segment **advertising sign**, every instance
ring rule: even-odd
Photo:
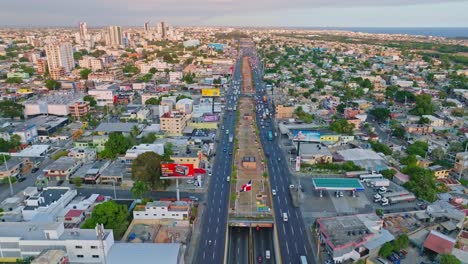
[[[300,166],[301,160],[300,156],[297,156],[296,158],[295,171],[298,172],[300,171]]]
[[[293,130],[292,133],[293,137],[293,141],[297,141],[314,142],[320,142],[320,139],[321,135],[320,131],[304,130]]]
[[[193,164],[181,164],[172,163],[168,164],[161,164],[161,169],[162,175],[161,179],[165,179],[186,178],[190,178],[194,176],[194,168]]]
[[[215,122],[219,121],[219,116],[217,115],[213,115],[207,114],[203,116],[204,123],[205,122]]]
[[[210,88],[206,89],[202,89],[202,96],[217,97],[221,96],[220,95],[220,89],[218,88]]]

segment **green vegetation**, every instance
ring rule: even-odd
[[[57,90],[61,88],[61,83],[54,80],[45,80],[45,86],[50,90]]]
[[[462,262],[453,255],[451,254],[441,254],[440,257],[440,264],[461,264]]]
[[[298,119],[305,123],[312,123],[314,119],[314,116],[303,111],[303,108],[300,106],[294,110],[294,114],[298,117]]]
[[[101,152],[99,154],[100,157],[103,158],[115,159],[119,154],[125,154],[126,151],[131,147],[131,143],[130,139],[117,132],[110,132],[108,140],[105,144],[105,149]]]
[[[149,73],[146,74],[137,78],[138,81],[147,82],[151,81],[153,78],[153,74]]]
[[[93,96],[87,95],[85,96],[84,96],[83,100],[89,102],[91,107],[93,107],[97,105],[97,102]]]
[[[34,259],[34,257],[30,256],[31,257],[27,257],[22,259],[16,259],[16,262],[14,263],[19,264],[30,264]]]
[[[392,154],[392,150],[386,145],[377,141],[370,140],[369,142],[372,148],[375,152],[380,152],[386,155],[390,155]]]
[[[393,169],[385,169],[387,170],[383,170],[378,173],[382,174],[386,179],[392,180],[394,175],[396,175],[397,171]]]
[[[155,133],[148,133],[148,134],[142,137],[140,141],[140,143],[145,144],[150,144],[154,143],[155,140],[156,142],[157,137]]]
[[[409,155],[418,155],[424,158],[428,150],[428,143],[420,141],[417,141],[415,142],[409,146],[408,146],[407,150],[406,150]]]
[[[128,64],[124,66],[123,71],[125,75],[133,76],[134,75],[139,73],[139,69],[135,66],[132,64]]]
[[[164,162],[163,157],[153,152],[147,152],[138,156],[132,163],[132,179],[136,181],[140,181],[148,185],[152,189],[156,189],[160,188],[167,187],[170,183],[161,179],[162,172],[161,171],[161,162]]]
[[[404,168],[402,172],[410,176],[410,180],[403,186],[413,193],[418,197],[430,202],[434,202],[437,198],[437,193],[439,190],[433,172],[427,169],[422,168],[414,165],[409,166]]]
[[[337,119],[330,124],[330,130],[331,130],[337,133],[341,133],[351,135],[353,134],[354,125],[350,123],[346,122],[348,121],[344,119]]]
[[[346,161],[346,162],[339,164],[341,163],[333,163],[313,164],[313,165],[305,163],[301,163],[301,168],[310,168],[322,170],[327,170],[336,172],[340,172],[347,171],[345,172],[354,171],[360,171],[365,169],[355,164],[351,161]]]
[[[68,151],[67,150],[63,150],[61,151],[60,151],[53,155],[52,158],[53,160],[57,160],[61,157],[63,157],[68,155]]]
[[[88,75],[93,72],[91,71],[93,70],[85,68],[80,71],[80,75],[81,79],[88,79]]]
[[[112,229],[116,240],[120,240],[124,234],[129,224],[129,215],[126,205],[120,205],[113,201],[107,201],[96,206],[93,211],[91,217],[86,220],[81,227],[83,229],[94,229],[96,226],[96,224],[103,224],[105,229]]]
[[[161,101],[161,99],[153,97],[154,98],[150,98],[145,101],[145,105],[160,105]]]
[[[1,165],[6,161],[4,160],[8,161],[11,157],[10,155],[5,155],[1,154],[0,157],[0,165]],[[4,152],[1,150],[0,150],[0,151]]]
[[[6,177],[2,178],[2,183],[5,184],[9,184],[9,182],[10,180],[12,184],[16,182],[17,180],[17,178],[15,177]]]
[[[183,81],[188,84],[192,84],[195,83],[195,73],[189,73],[185,75],[183,75],[182,80]]]
[[[385,258],[386,258],[391,255],[393,251],[399,251],[409,246],[409,239],[407,235],[406,234],[402,234],[396,239],[394,241],[385,243],[381,248],[379,252],[379,255]]]
[[[72,182],[75,186],[76,187],[78,188],[82,186],[83,182],[83,179],[79,177],[73,177]]]
[[[389,119],[390,115],[390,110],[386,108],[376,108],[371,110],[370,109],[369,113],[374,116],[377,121],[381,122],[385,122]]]
[[[21,84],[23,81],[24,80],[20,77],[11,77],[6,79],[6,83],[13,84]]]
[[[21,117],[21,119],[24,115],[23,113],[24,105],[15,103],[15,102],[8,100],[2,100],[4,101],[0,101],[0,117],[13,118],[17,117]]]
[[[142,198],[147,194],[149,190],[149,185],[144,182],[140,181],[136,181],[131,189],[132,196],[135,198],[143,199]]]
[[[430,95],[425,94],[421,94],[421,95],[416,96],[416,106],[409,112],[412,114],[421,116],[424,115],[433,115],[436,110],[436,108],[432,102],[432,99]]]

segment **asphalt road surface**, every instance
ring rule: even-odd
[[[259,255],[263,259],[262,263],[271,264],[276,263],[274,249],[273,241],[274,241],[273,235],[274,229],[272,228],[261,228],[258,230],[255,228],[252,229],[254,250],[253,254],[256,261],[258,262]],[[270,259],[266,259],[266,250],[270,251]]]
[[[228,264],[249,264],[249,228],[243,227],[231,227],[229,231],[230,231],[229,241],[228,256]]]
[[[225,129],[221,131],[217,145],[215,160],[212,169],[213,174],[208,187],[206,209],[202,218],[200,238],[194,263],[223,263],[224,259],[225,242],[228,212],[229,190],[230,183],[227,181],[227,177],[231,175],[233,144],[229,142],[229,136],[234,134],[236,116],[234,111],[226,110],[230,107],[237,105],[238,95],[234,95],[233,91],[234,83],[241,80],[240,62],[238,59],[230,88],[226,95],[226,105],[224,119],[222,123]],[[232,95],[235,99],[231,100]],[[230,131],[226,134],[226,130]]]
[[[300,256],[306,256],[308,263],[315,263],[314,259],[311,253],[312,249],[307,237],[307,232],[300,209],[293,206],[289,190],[289,186],[291,182],[291,174],[287,168],[286,157],[284,157],[277,141],[277,137],[273,137],[271,141],[268,138],[268,130],[274,134],[273,118],[268,116],[263,129],[260,123],[262,118],[262,113],[260,110],[257,114],[257,124],[260,130],[260,136],[264,151],[267,155],[267,163],[271,186],[271,189],[275,189],[278,194],[272,198],[275,212],[276,226],[278,232],[282,263],[288,263],[293,264],[300,263]],[[257,64],[253,69],[253,75],[256,88],[257,104],[263,104],[261,97],[266,94],[261,75],[262,69],[261,65]],[[270,113],[274,113],[274,110],[268,102],[264,104],[264,109],[269,107]],[[288,221],[283,221],[283,213],[287,213]],[[251,56],[256,56],[252,51]]]

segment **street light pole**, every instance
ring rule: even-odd
[[[10,191],[10,195],[12,196],[14,195],[13,188],[11,181],[11,176],[8,176],[9,186]],[[7,173],[9,169],[7,164],[6,155],[3,155],[5,166]]]

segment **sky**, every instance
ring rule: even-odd
[[[188,25],[245,26],[300,27],[468,27],[468,0],[234,0],[81,0],[77,1],[65,0],[3,0],[0,4],[0,26],[9,26],[40,27],[45,26],[75,26],[82,21],[87,22],[90,27],[111,25],[132,26],[141,25],[147,21],[154,25],[158,21],[165,21],[172,25]]]

